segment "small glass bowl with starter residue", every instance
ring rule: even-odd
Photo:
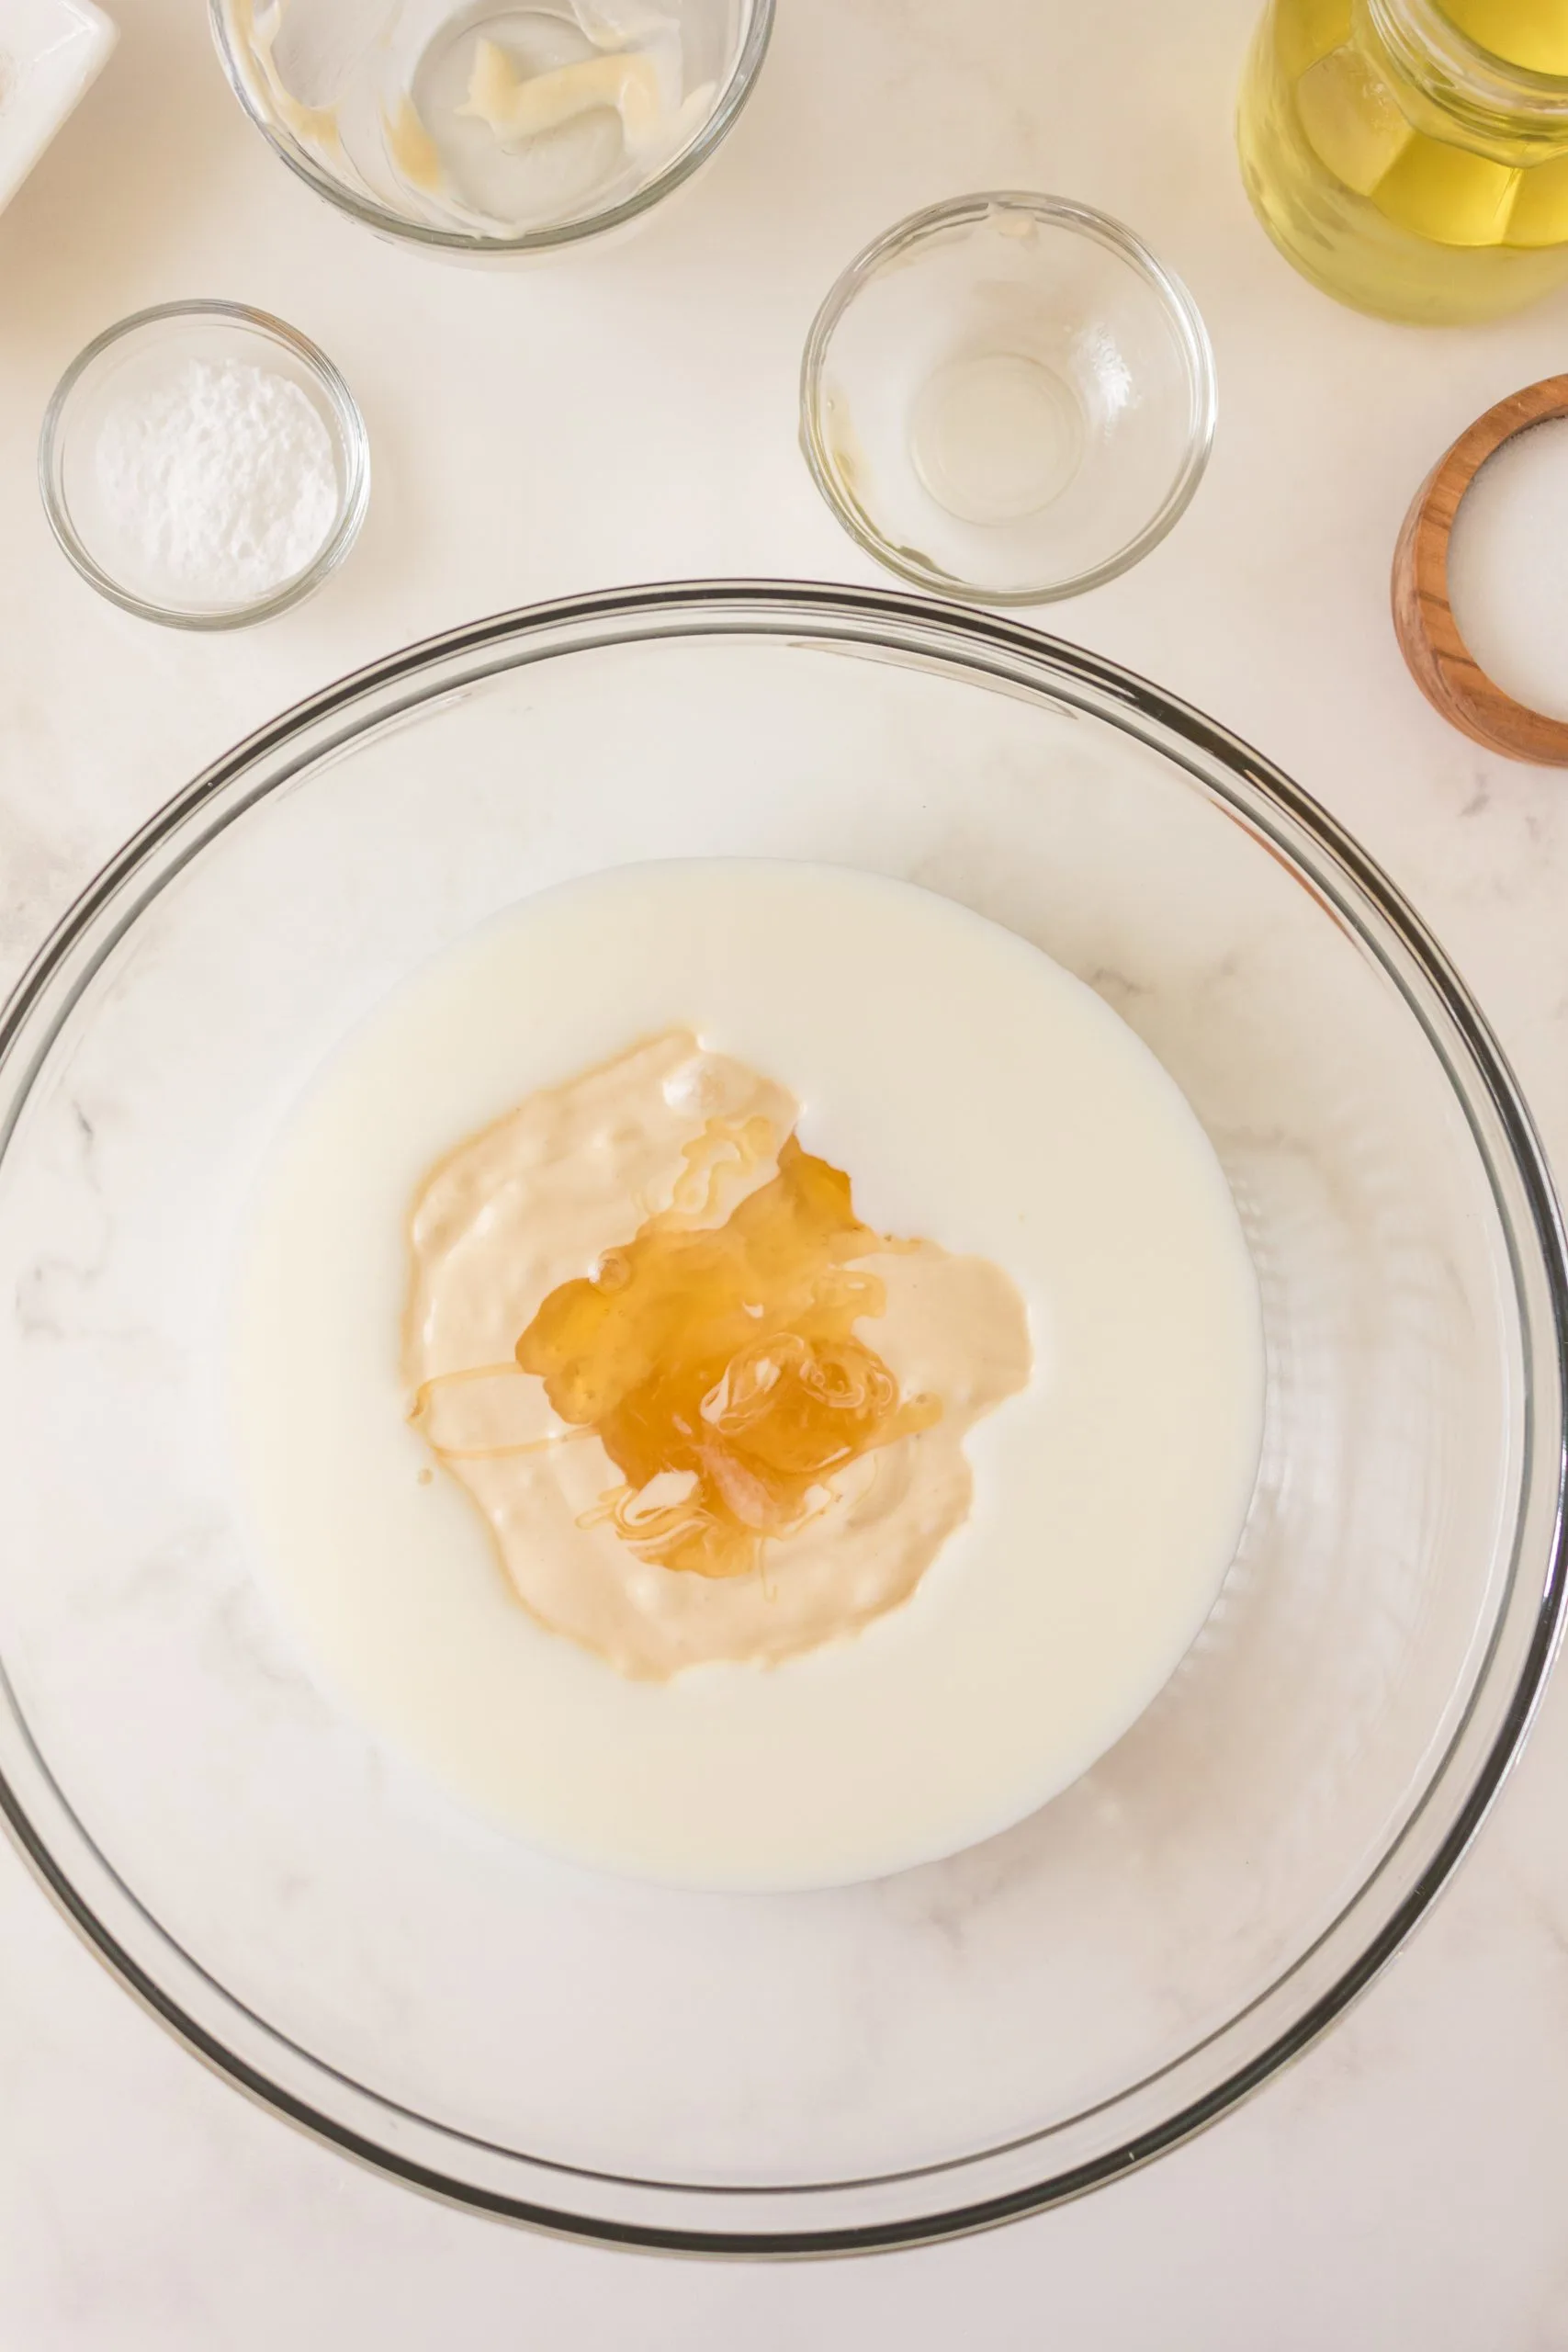
[[[317,193],[377,232],[438,254],[476,261],[528,262],[633,225],[709,163],[750,96],[768,48],[775,0],[208,0],[214,40],[234,95],[277,155]]]
[[[106,597],[140,616],[186,629],[228,629],[269,617],[299,603],[326,581],[354,545],[369,500],[368,439],[355,401],[339,371],[311,342],[281,321],[237,303],[198,300],[142,311],[109,328],[85,349],[62,377],[44,418],[39,457],[40,492],[54,536],[77,570]]]
[[[1030,193],[998,192],[959,198],[907,219],[864,250],[828,293],[807,338],[801,376],[801,445],[818,487],[845,529],[885,566],[925,589],[996,605],[1038,604],[1077,594],[1126,571],[1167,534],[1190,503],[1208,459],[1217,413],[1213,359],[1203,321],[1185,288],[1127,228],[1086,206]]]

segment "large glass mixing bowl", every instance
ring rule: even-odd
[[[1517,1750],[1545,1678],[1562,1609],[1564,1243],[1539,1148],[1499,1051],[1451,970],[1385,878],[1301,791],[1220,728],[1109,663],[1016,626],[887,593],[739,584],[616,593],[481,623],[381,662],[278,719],[186,789],[117,859],[64,920],[13,998],[0,1036],[0,1370],[6,1533],[0,1566],[0,1774],[14,1830],[61,1902],[130,1985],[209,2060],[299,2122],[393,2173],[484,2209],[604,2238],[705,2251],[840,2250],[933,2236],[1022,2212],[1115,2177],[1217,2116],[1325,2026],[1391,1955],[1458,1860]],[[1269,1394],[1262,1473],[1240,1551],[1204,1632],[1147,1714],[1077,1785],[1011,1832],[933,1867],[832,1893],[731,1899],[612,1882],[545,1861],[468,1815],[326,1701],[253,1573],[213,1431],[230,1253],[259,1159],[314,1067],[405,973],[514,900],[566,876],[626,861],[707,853],[831,860],[916,880],[1032,939],[1104,994],[1173,1072],[1223,1158],[1255,1252],[1268,1324]]]

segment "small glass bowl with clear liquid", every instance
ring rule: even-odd
[[[1126,228],[1085,206],[1032,194],[991,193],[954,199],[903,221],[862,254],[828,294],[807,342],[801,382],[801,444],[818,489],[848,532],[890,570],[927,589],[998,605],[1043,603],[1081,592],[1126,570],[1168,532],[1190,501],[1207,461],[1215,419],[1214,366],[1205,327],[1188,291]]]

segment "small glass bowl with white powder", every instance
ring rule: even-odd
[[[354,545],[369,499],[369,447],[359,411],[341,374],[313,344],[281,321],[235,303],[204,300],[148,309],[113,326],[86,347],[62,379],[44,419],[39,452],[40,490],[52,531],[75,567],[104,595],[136,615],[182,628],[220,630],[264,619],[294,605],[321,584]]]

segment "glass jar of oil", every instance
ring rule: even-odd
[[[1568,280],[1568,0],[1271,0],[1255,40],[1243,88],[1238,129],[1243,171],[1253,206],[1274,242],[1303,274],[1339,300],[1383,316],[1432,322],[1479,321],[1517,309]]]

